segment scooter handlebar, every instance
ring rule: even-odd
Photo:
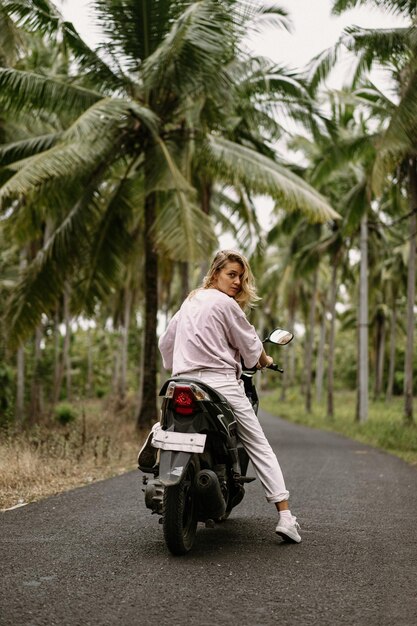
[[[285,371],[276,364],[274,363],[270,364],[272,365],[267,366],[267,369],[270,369],[274,371],[278,371],[278,372],[282,373]]]
[[[245,368],[242,373],[247,376],[252,376],[259,371],[259,370],[260,369],[256,368],[251,369]],[[268,369],[282,373],[285,371],[273,362],[271,365],[265,367]]]

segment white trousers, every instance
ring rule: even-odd
[[[278,460],[267,439],[249,400],[245,394],[243,380],[237,380],[235,373],[221,373],[211,370],[195,370],[180,374],[200,379],[223,395],[229,402],[236,417],[238,437],[248,454],[257,475],[264,489],[265,495],[268,502],[275,503],[289,499],[289,493],[286,489],[282,472]]]

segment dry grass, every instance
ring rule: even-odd
[[[97,400],[86,402],[76,407],[78,414],[76,421],[66,426],[62,426],[50,420],[28,431],[2,434],[0,438],[0,509],[5,509],[33,501],[85,484],[119,474],[135,468],[137,453],[145,435],[139,435],[135,430],[135,422],[132,406],[128,404],[124,411],[116,412],[113,407]]]

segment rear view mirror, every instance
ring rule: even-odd
[[[281,328],[277,328],[271,332],[265,340],[266,341],[270,342],[275,344],[284,345],[288,343],[292,340],[294,336],[291,332]]]

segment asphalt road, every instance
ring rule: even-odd
[[[279,457],[291,495],[291,508],[301,524],[302,544],[284,544],[274,532],[276,517],[274,507],[266,503],[258,481],[247,486],[247,495],[225,523],[211,530],[200,525],[194,550],[185,557],[173,557],[167,552],[158,519],[145,508],[141,491],[141,472],[135,472],[78,489],[0,515],[0,625],[5,626],[99,625],[144,626],[270,626],[314,625],[417,626],[417,470],[398,459],[339,436],[293,425],[262,413],[263,426]]]

